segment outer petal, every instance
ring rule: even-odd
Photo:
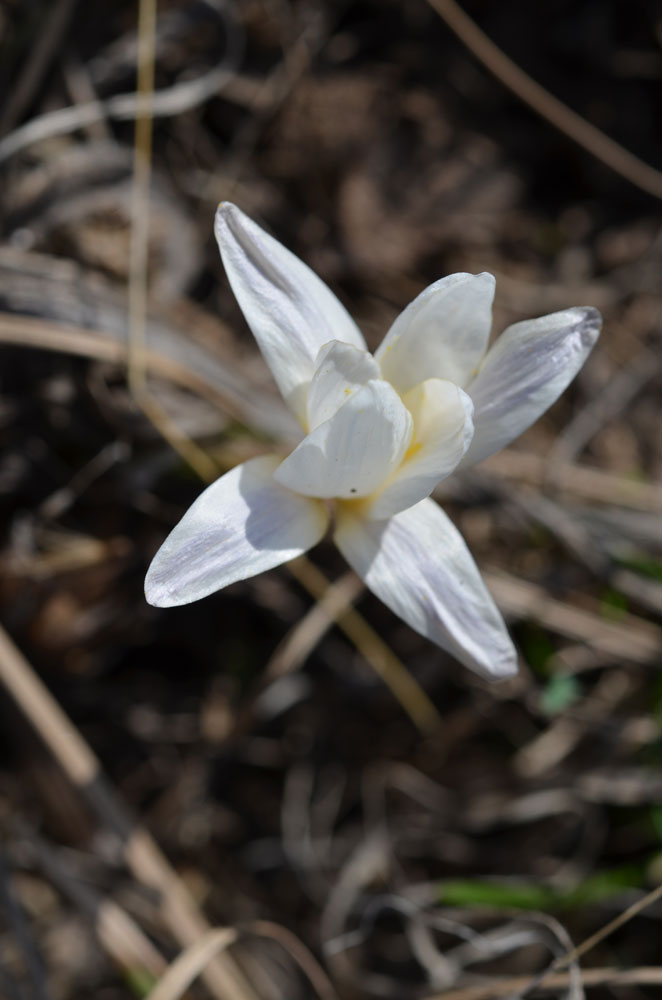
[[[373,593],[414,629],[454,655],[469,668],[494,678],[510,675],[517,670],[517,656],[502,619],[459,532],[434,501],[427,499],[386,521],[368,521],[358,518],[349,510],[339,511],[335,540],[343,555]]]
[[[316,369],[309,386],[307,397],[307,406],[308,426],[311,431],[334,415],[352,393],[372,379],[380,379],[380,369],[374,358],[366,351],[338,341],[332,341],[321,349],[316,360]]]
[[[403,394],[418,383],[430,377],[446,379],[463,386],[472,376],[486,351],[491,324],[491,311],[495,282],[493,276],[485,272],[477,275],[460,273],[448,276],[427,287],[403,312],[395,321],[375,355],[380,365],[384,377]]]
[[[403,458],[411,438],[412,422],[410,415],[392,386],[381,380],[373,380],[355,391],[333,417],[312,431],[283,462],[274,474],[278,481],[298,493],[318,497],[360,498],[374,492],[391,474]]]
[[[322,345],[334,339],[365,349],[363,337],[344,307],[330,290],[312,270],[231,203],[221,203],[216,214],[215,231],[225,269],[236,298],[287,403],[301,422],[305,423],[305,389],[313,373],[315,359]]]
[[[438,379],[428,379],[407,393],[402,400],[413,418],[414,430],[410,446],[403,462],[369,508],[366,515],[374,519],[385,518],[414,505],[429,495],[437,484],[452,472],[469,447],[473,433],[473,404],[470,398],[462,389],[450,382]]]
[[[474,439],[461,465],[466,466],[476,463],[504,447],[525,430],[555,402],[580,369],[598,338],[602,320],[599,312],[591,307],[576,307],[532,320],[520,322],[507,328],[488,353],[477,375],[467,388],[474,402]]]
[[[233,469],[207,488],[193,504],[159,549],[150,566],[145,583],[145,593],[149,603],[162,607],[186,604],[206,596],[234,582],[260,573],[300,555],[319,541],[326,531],[328,516],[322,504],[293,494],[275,482],[272,474],[278,463],[278,457],[266,456],[253,459]]]

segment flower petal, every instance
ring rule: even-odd
[[[285,400],[301,422],[305,424],[305,390],[314,371],[316,355],[324,344],[335,339],[365,349],[364,338],[342,304],[320,278],[297,257],[269,235],[231,203],[221,203],[216,214],[215,233],[227,275],[238,302]]]
[[[492,275],[485,272],[477,275],[461,273],[448,276],[427,287],[397,318],[375,354],[385,378],[402,394],[423,380],[432,377],[448,380],[462,386],[470,379],[485,353],[491,325],[491,311],[495,281]]]
[[[583,365],[598,337],[602,321],[599,311],[590,307],[576,307],[532,320],[520,322],[508,327],[491,348],[473,381],[466,388],[474,402],[474,439],[461,464],[465,467],[476,463],[504,447],[525,430],[555,402]]]
[[[336,340],[322,347],[316,359],[316,369],[309,386],[307,397],[307,413],[309,430],[313,430],[322,423],[332,417],[354,391],[372,379],[380,379],[380,369],[374,358],[366,351]]]
[[[327,530],[328,516],[322,504],[293,494],[274,481],[273,472],[278,464],[278,457],[262,456],[251,460],[233,469],[208,487],[198,498],[166,539],[151,563],[145,582],[145,591],[148,602],[159,607],[182,605],[200,599],[236,581],[250,577],[299,556],[319,541]]]
[[[381,380],[372,380],[352,394],[334,416],[313,430],[282,463],[273,475],[279,482],[298,493],[316,497],[360,498],[374,492],[399,464],[411,439],[412,419],[393,387]]]
[[[517,656],[502,619],[459,532],[437,504],[431,498],[425,500],[385,521],[369,521],[356,516],[348,505],[339,505],[335,542],[348,562],[370,590],[414,629],[451,653],[466,666],[492,678],[505,677],[517,670]]]
[[[428,379],[405,394],[403,401],[413,419],[413,436],[407,453],[402,463],[386,486],[379,493],[367,512],[367,516],[374,519],[385,518],[414,505],[429,495],[437,484],[452,472],[469,447],[473,433],[473,404],[468,394],[451,382],[438,379]]]

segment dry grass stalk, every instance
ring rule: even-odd
[[[99,762],[89,747],[44,686],[5,631],[0,628],[0,679],[77,789],[87,797],[102,823],[124,838],[124,859],[138,881],[156,892],[161,900],[161,912],[172,934],[180,944],[187,946],[207,932],[209,927],[187,890],[147,831],[140,827],[127,812],[106,780]],[[217,1000],[256,1000],[255,995],[230,956],[224,956],[224,960],[208,966],[204,977]]]
[[[538,114],[604,164],[637,187],[656,198],[662,198],[662,173],[641,160],[565,105],[529,76],[483,33],[454,0],[427,0],[430,5],[472,53],[498,80]]]
[[[375,672],[389,688],[421,733],[429,734],[441,728],[442,719],[432,701],[389,647],[355,609],[349,608],[340,614],[337,620],[338,627],[365,658]],[[288,564],[289,571],[317,601],[323,601],[331,585],[323,573],[304,556]]]

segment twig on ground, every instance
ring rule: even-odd
[[[499,571],[483,573],[484,578],[499,607],[509,617],[524,618],[531,617],[542,625],[569,638],[585,642],[601,652],[618,659],[644,664],[656,662],[662,650],[662,628],[634,615],[624,612],[618,622],[608,621],[594,613],[570,605],[550,597],[545,589],[534,584],[516,579]]]
[[[34,855],[36,863],[48,877],[80,910],[85,916],[93,921],[95,931],[103,947],[119,967],[132,974],[145,971],[152,976],[156,977],[162,974],[166,966],[165,959],[131,917],[111,899],[101,897],[89,885],[85,884],[70,870],[64,858],[45,841],[33,832],[22,830],[19,835],[24,849]]]
[[[220,956],[232,944],[238,939],[237,931],[232,928],[220,928],[209,930],[192,943],[171,964],[148,995],[145,1000],[178,1000],[193,982],[203,971],[212,958]]]
[[[428,0],[429,4],[478,60],[505,86],[543,118],[611,169],[642,190],[658,198],[662,198],[662,173],[639,159],[560,101],[516,65],[466,14],[454,0]]]
[[[462,987],[426,997],[425,1000],[491,1000],[498,997],[520,997],[531,983],[531,977],[520,975],[499,980],[491,977],[489,983],[473,986]],[[613,968],[592,968],[581,971],[581,985],[588,988],[603,986],[612,987],[634,985],[662,985],[662,967],[641,967],[629,970]],[[566,972],[556,972],[549,975],[542,981],[537,982],[535,988],[546,992],[567,989],[570,984],[570,974]]]
[[[210,4],[210,8],[222,17],[227,39],[226,51],[221,61],[210,70],[191,80],[186,80],[154,93],[153,101],[137,93],[115,95],[103,101],[93,101],[87,104],[62,109],[44,114],[17,128],[0,141],[0,163],[35,143],[54,136],[68,134],[106,118],[113,120],[134,120],[148,109],[154,117],[167,117],[181,114],[198,106],[221,92],[225,84],[236,72],[243,50],[243,34],[237,20],[228,16],[224,5]]]
[[[530,979],[528,983],[522,986],[520,990],[520,996],[524,996],[532,990],[542,988],[554,974],[571,966],[598,944],[651,905],[662,898],[662,883],[638,900],[592,935],[587,938],[579,945],[571,949],[553,961],[547,970]],[[662,983],[662,968],[657,968],[657,977],[653,982]],[[591,969],[581,973],[582,984],[586,983],[585,977],[590,974]],[[572,968],[569,973],[565,973],[568,977],[575,972]],[[490,995],[497,995],[491,991]]]
[[[337,620],[338,627],[351,641],[377,674],[389,688],[419,730],[425,734],[432,733],[442,725],[442,719],[432,701],[389,647],[354,608],[349,608]],[[330,585],[324,574],[305,557],[301,556],[286,566],[298,582],[318,601],[323,600]]]
[[[283,58],[251,95],[250,106],[252,113],[234,135],[230,155],[227,159],[222,178],[222,194],[217,201],[234,197],[240,176],[266,127],[275,117],[294,87],[299,83],[309,69],[314,55],[322,48],[327,37],[325,18],[319,11],[315,17],[309,10],[308,23],[304,31],[289,40],[289,44],[283,41]],[[214,178],[210,178],[207,195],[211,197],[211,188],[217,189]],[[281,10],[288,10],[284,5]]]
[[[598,726],[600,722],[610,717],[619,704],[623,702],[636,686],[634,678],[625,670],[606,671],[588,696],[579,704],[573,706],[573,711],[551,721],[548,727],[521,747],[516,754],[513,761],[514,770],[528,779],[541,776],[555,768],[571,753],[591,728]]]
[[[588,403],[581,408],[558,436],[547,458],[548,465],[546,482],[553,486],[560,468],[573,462],[589,442],[605,425],[622,411],[634,397],[659,370],[658,360],[648,348],[642,348],[631,361],[615,373],[602,391],[592,397]]]
[[[6,632],[0,626],[0,679],[77,789],[86,796],[103,824],[122,839],[124,859],[137,880],[156,892],[161,901],[161,911],[164,921],[177,941],[184,946],[191,944],[209,930],[209,926],[186,889],[148,832],[139,826],[116,795],[103,774],[100,764],[85,741],[41,682]],[[223,960],[208,966],[205,972],[205,979],[217,1000],[257,1000],[232,958],[224,956]]]
[[[145,355],[148,294],[149,222],[149,194],[151,171],[152,139],[152,100],[154,88],[156,12],[156,0],[139,0],[137,92],[141,102],[135,125],[134,160],[133,179],[131,191],[131,231],[128,296],[129,300],[129,335],[128,376],[129,386],[138,405],[176,452],[182,456],[204,481],[210,482],[220,474],[217,465],[187,435],[183,434],[149,392],[147,384]]]
[[[270,689],[286,675],[300,669],[322,638],[351,606],[363,590],[363,584],[351,570],[329,586],[326,592],[292,628],[279,644],[269,660],[252,690],[234,716],[227,732],[223,734],[222,740],[224,744],[230,743],[249,730],[264,703],[264,696],[268,695]]]
[[[145,1000],[178,1000],[202,971],[211,958],[224,951],[239,939],[240,933],[232,928],[217,928],[209,931],[177,957]],[[306,976],[321,1000],[338,1000],[337,995],[330,981],[319,964],[296,936],[285,928],[268,921],[257,921],[242,928],[242,933],[247,933],[276,941],[287,951]]]
[[[305,974],[321,1000],[338,1000],[337,994],[332,984],[323,969],[310,952],[294,934],[285,928],[271,921],[260,920],[248,925],[245,930],[260,937],[269,938],[280,944],[282,948],[286,950]]]
[[[619,476],[583,465],[574,464],[561,467],[557,473],[554,484],[555,490],[572,495],[580,499],[594,502],[603,505],[614,505],[657,514],[662,508],[662,489],[659,485]],[[504,449],[496,455],[485,460],[480,466],[495,476],[518,479],[536,485],[544,485],[547,469],[547,456],[508,449]]]
[[[569,965],[585,955],[597,945],[644,910],[662,898],[662,883],[654,889],[629,906],[620,914],[580,944],[562,956],[555,960],[549,971],[554,972],[564,969]],[[660,969],[660,978],[662,981],[662,969]]]
[[[9,90],[0,120],[0,134],[6,134],[20,118],[32,100],[60,47],[76,5],[76,0],[58,0],[45,9],[43,21],[36,36],[36,41],[24,63],[18,80],[15,86]]]
[[[533,977],[515,977],[478,986],[461,988],[444,993],[443,1000],[487,1000],[492,997],[509,996],[516,992],[521,998],[533,990],[550,990],[559,986],[569,986],[575,970],[565,971],[601,942],[644,910],[662,898],[662,883],[638,900],[580,944],[556,958],[546,970]],[[662,984],[662,967],[629,970],[601,969],[581,970],[581,985],[625,984],[629,983]],[[425,1000],[442,1000],[441,996],[430,996]]]
[[[272,655],[264,671],[263,678],[267,683],[300,668],[324,636],[333,626],[351,607],[363,591],[363,582],[350,570],[329,586],[325,593],[296,624],[284,638]]]
[[[0,343],[14,345],[20,347],[66,353],[98,361],[108,362],[122,366],[126,364],[128,355],[127,346],[111,333],[66,325],[46,320],[0,312]],[[144,362],[148,371],[152,375],[169,381],[207,400],[226,414],[242,423],[248,418],[239,400],[226,393],[214,377],[215,370],[214,359],[209,359],[209,378],[205,377],[180,361],[148,348],[144,354]]]
[[[48,1000],[49,995],[43,963],[34,941],[21,905],[15,897],[10,884],[10,871],[0,853],[0,910],[3,914],[4,918],[3,922],[13,936],[21,953],[27,980],[33,1000]]]
[[[518,489],[490,472],[476,471],[467,476],[469,484],[474,480],[481,489],[486,488],[505,503],[517,516],[523,513],[526,517],[551,532],[572,555],[586,566],[592,574],[655,613],[662,611],[662,584],[618,567],[614,561],[624,543],[625,533],[622,529],[609,532],[605,524],[602,534],[597,529],[595,513],[587,517],[586,512],[566,502],[560,502],[531,489]],[[662,544],[662,526],[658,518],[655,526]],[[639,515],[637,527],[640,531],[643,527],[644,517]]]
[[[64,81],[71,98],[77,106],[88,104],[98,104],[98,99],[86,67],[78,58],[76,54],[70,53],[64,58],[62,69]],[[86,128],[87,133],[92,141],[107,143],[112,142],[112,131],[104,115],[98,119],[88,124]]]

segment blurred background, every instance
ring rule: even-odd
[[[662,883],[662,685],[659,673],[662,599],[660,345],[662,14],[655,0],[465,1],[463,9],[424,0],[181,0],[157,5],[153,138],[149,206],[146,385],[127,382],[132,229],[147,207],[132,199],[138,4],[121,0],[5,0],[0,10],[0,490],[2,558],[0,568],[0,990],[6,1000],[121,1000],[148,996],[168,963],[210,926],[232,928],[237,940],[185,995],[237,1000],[482,998],[531,993],[581,997],[576,963],[562,956]],[[162,612],[143,602],[143,574],[165,535],[200,491],[206,468],[222,470],[291,438],[291,423],[224,278],[212,234],[213,210],[225,198],[234,201],[317,271],[347,305],[374,348],[398,312],[427,284],[454,270],[496,275],[495,328],[573,305],[594,305],[605,315],[604,335],[577,380],[549,412],[505,452],[442,485],[437,495],[467,539],[519,647],[521,674],[493,687],[470,674],[364,593],[326,542],[304,563],[256,577],[192,606]],[[634,999],[662,994],[662,903],[653,902],[582,957],[588,996]],[[517,73],[510,89],[493,75],[502,53],[575,114],[528,106],[539,92]],[[388,684],[403,666],[416,682],[414,717]],[[556,975],[536,987],[532,979],[561,957]],[[74,725],[70,731],[44,691],[49,690]],[[595,128],[622,147],[595,145]],[[184,997],[183,985],[158,997]]]

